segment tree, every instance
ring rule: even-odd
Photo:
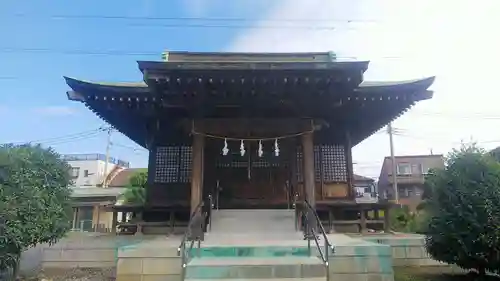
[[[469,145],[453,151],[447,158],[445,170],[434,170],[426,179],[426,197],[425,210],[429,218],[426,230],[426,249],[434,259],[451,264],[455,264],[465,269],[473,269],[484,275],[486,271],[500,272],[500,212],[500,164],[487,153],[473,145]]]
[[[54,243],[65,235],[70,228],[71,209],[70,200],[71,191],[69,187],[71,181],[69,173],[69,166],[65,161],[61,160],[60,156],[51,149],[45,149],[38,145],[23,145],[19,146],[5,145],[0,147],[0,216],[5,222],[0,238],[0,270],[12,269],[16,270],[19,259],[23,250],[41,243]]]
[[[147,169],[141,169],[133,174],[130,178],[125,191],[123,195],[124,200],[126,204],[145,204],[147,178],[148,176]]]

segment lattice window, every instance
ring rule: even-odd
[[[322,145],[323,167],[323,180],[326,182],[333,182],[337,181],[346,182],[348,177],[347,165],[347,161],[345,153],[345,148],[341,145]]]
[[[155,182],[163,183],[190,182],[191,178],[192,162],[192,146],[167,146],[165,147],[157,147],[156,151],[155,168]]]
[[[181,146],[180,149],[180,159],[179,182],[187,183],[191,181],[192,167],[192,147],[190,146]]]
[[[340,145],[314,145],[314,160],[315,180],[320,182],[321,176],[321,165],[323,168],[323,182],[346,182],[348,177],[347,166],[347,161],[345,153],[344,146]],[[298,182],[303,182],[303,156],[302,147],[298,145],[296,154],[297,172],[297,178]]]
[[[299,182],[303,182],[303,153],[302,148],[301,146],[297,146],[296,157],[296,162],[297,180]]]
[[[252,159],[252,167],[258,168],[262,168],[269,167],[270,165],[269,160],[268,162],[268,157],[263,156],[263,157],[254,156]]]
[[[321,180],[321,158],[320,154],[321,150],[322,147],[318,145],[315,145],[313,149],[314,153],[314,162],[315,180],[316,182],[320,182]]]
[[[248,167],[248,155],[246,154],[243,156],[241,156],[240,152],[232,152],[231,155],[232,160],[231,163],[231,167],[236,168],[243,168]]]

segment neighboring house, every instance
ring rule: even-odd
[[[362,176],[360,175],[354,174],[353,184],[355,188],[356,194],[356,201],[359,203],[370,203],[377,202],[378,200],[377,192],[376,187],[375,180],[371,178]]]
[[[421,201],[425,176],[428,173],[429,169],[440,169],[444,168],[444,160],[443,155],[413,155],[411,156],[396,156],[395,158],[397,175],[396,179],[400,204],[407,205],[410,209],[414,210]],[[393,175],[393,169],[391,157],[385,157],[380,173],[378,185],[378,191],[381,198],[384,198],[394,200]]]
[[[131,175],[135,173],[138,169],[128,168],[130,163],[110,157],[108,163],[107,173],[105,173],[105,164],[106,157],[102,154],[72,154],[70,155],[63,155],[63,159],[67,161],[72,168],[71,172],[74,180],[72,197],[73,199],[73,229],[84,231],[108,231],[112,228],[113,220],[112,213],[108,211],[107,206],[114,205],[119,201],[120,197],[123,193]],[[118,219],[120,219],[121,214],[118,214]]]
[[[73,186],[78,187],[94,187],[103,184],[106,179],[114,172],[117,172],[124,169],[129,168],[130,164],[128,162],[111,157],[109,157],[107,167],[106,166],[106,155],[102,154],[66,154],[61,157],[72,167],[70,172],[73,182]]]

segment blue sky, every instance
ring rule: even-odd
[[[417,1],[383,0],[190,0],[27,1],[2,0],[0,6],[0,114],[3,122],[0,143],[46,139],[93,129],[105,124],[80,104],[68,101],[65,94],[68,88],[62,79],[63,75],[87,80],[108,81],[137,81],[141,79],[135,60],[159,60],[163,49],[191,51],[257,51],[274,52],[335,51],[341,58],[354,57],[371,61],[365,80],[404,80],[436,75],[434,99],[420,103],[393,124],[400,131],[395,139],[396,154],[446,153],[464,141],[474,140],[487,149],[500,146],[500,131],[495,129],[500,123],[497,66],[500,62],[500,41],[494,36],[500,23],[500,0],[463,0],[449,1],[421,0]],[[383,157],[389,154],[388,136],[380,131],[354,148],[355,171],[365,176],[378,177]],[[77,141],[64,139],[57,143],[53,140],[46,142],[62,153],[105,152],[106,136],[102,134],[93,138]],[[130,141],[116,133],[113,137],[112,155],[132,162],[134,166],[146,166],[147,154]],[[105,19],[98,16],[116,17],[210,18],[210,21]],[[240,25],[240,28],[209,28],[202,25]],[[244,18],[248,21],[214,21],[213,18]],[[123,55],[95,55],[104,52]],[[79,18],[74,16],[97,16],[93,18]],[[70,52],[87,54],[63,54]],[[279,25],[283,28],[268,28]]]
[[[65,94],[68,88],[63,79],[63,75],[89,80],[106,81],[139,81],[142,77],[136,66],[136,60],[159,60],[163,49],[194,51],[221,51],[227,47],[242,28],[218,28],[186,27],[186,25],[228,25],[227,22],[172,20],[81,18],[70,16],[107,16],[181,18],[245,18],[258,19],[264,10],[271,7],[267,0],[238,0],[237,6],[234,1],[211,0],[209,6],[205,0],[189,1],[184,0],[108,1],[13,1],[5,0],[0,2],[0,78],[0,116],[3,121],[0,143],[40,140],[91,130],[104,124],[81,104],[68,101]],[[49,140],[44,143],[54,146],[60,153],[88,153],[105,151],[106,137],[104,133],[95,137],[77,141],[63,140]],[[145,166],[147,155],[142,149],[134,150],[122,146],[138,147],[124,137],[115,132],[111,137],[116,145],[112,147],[112,155],[131,161],[134,166]],[[106,55],[88,54],[101,52],[122,53],[126,55]],[[248,26],[254,23],[250,21],[237,24]],[[74,51],[81,54],[66,54]]]

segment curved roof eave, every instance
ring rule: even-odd
[[[392,81],[388,82],[384,81],[363,81],[356,90],[357,92],[366,93],[373,93],[390,92],[399,91],[403,92],[410,91],[410,92],[417,91],[425,91],[433,84],[435,80],[435,76],[418,79],[398,81]]]
[[[125,93],[146,93],[150,91],[147,85],[143,82],[121,82],[117,83],[97,82],[86,81],[64,76],[66,83],[72,90],[81,94],[93,94],[96,92],[102,92]]]

